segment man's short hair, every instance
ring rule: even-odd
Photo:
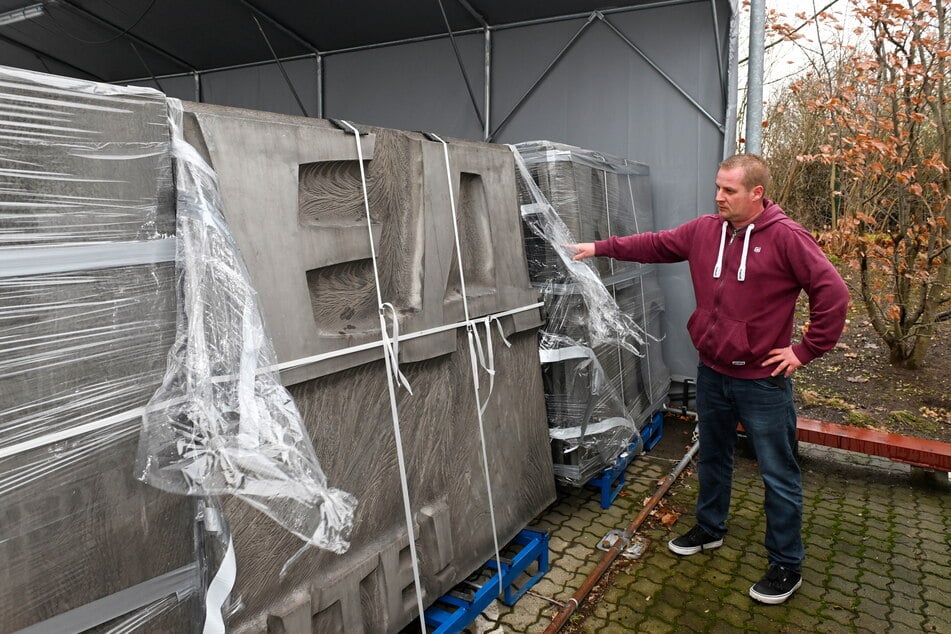
[[[730,170],[738,168],[742,169],[744,175],[742,181],[745,187],[750,190],[757,186],[762,186],[767,191],[770,183],[770,174],[768,166],[763,158],[755,154],[736,154],[724,160],[719,165],[720,169],[726,169]]]

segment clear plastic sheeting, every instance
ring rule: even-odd
[[[576,340],[547,331],[541,335],[539,355],[545,380],[545,396],[553,454],[557,459],[554,465],[555,477],[565,483],[579,485],[588,481],[634,442],[640,450],[640,437],[636,425],[627,415],[618,390],[600,362],[594,348],[579,344]]]
[[[661,355],[664,302],[654,266],[597,258],[575,263],[565,245],[653,230],[648,166],[561,144],[541,141],[514,145],[520,180],[520,198],[530,276],[534,286],[542,292],[547,320],[540,341],[546,402],[556,475],[561,483],[583,485],[630,447],[641,450],[639,431],[665,400],[670,379]]]
[[[644,328],[620,310],[598,273],[587,263],[574,261],[566,246],[579,241],[534,181],[519,153],[516,151],[516,164],[520,174],[519,187],[523,223],[529,228],[531,234],[526,234],[526,249],[529,262],[529,272],[534,286],[540,287],[545,295],[568,293],[580,296],[590,313],[586,325],[588,340],[594,343],[609,343],[619,345],[638,355],[646,341]]]
[[[0,612],[3,631],[55,632],[48,622],[64,614],[89,618],[105,627],[134,612],[149,620],[149,631],[184,631],[199,616],[199,575],[188,578],[194,590],[172,594],[157,611],[147,609],[152,600],[138,591],[155,587],[152,581],[196,564],[196,546],[206,538],[195,522],[194,499],[163,494],[132,477],[142,407],[161,383],[167,354],[175,335],[174,250],[175,214],[165,96],[154,90],[111,86],[0,67],[0,380],[0,561]],[[71,618],[74,632],[92,621]]]
[[[273,348],[264,328],[257,297],[236,244],[225,223],[215,174],[197,152],[181,138],[181,103],[169,99],[177,196],[177,271],[179,291],[183,296],[179,306],[176,340],[170,352],[164,381],[145,409],[136,467],[142,480],[165,491],[189,495],[235,495],[261,511],[308,543],[338,553],[347,551],[356,501],[350,494],[329,487],[295,403],[279,380]]]

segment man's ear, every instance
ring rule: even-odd
[[[759,185],[753,188],[752,192],[754,200],[761,200],[764,196],[765,189],[763,186]]]

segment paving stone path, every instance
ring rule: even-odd
[[[685,512],[669,530],[659,520],[646,523],[637,534],[650,541],[638,560],[626,560],[612,574],[598,600],[580,610],[563,631],[604,634],[625,633],[735,632],[898,633],[936,632],[951,633],[951,489],[946,478],[921,481],[907,465],[803,443],[800,447],[805,499],[804,530],[807,551],[802,587],[785,605],[761,606],[748,596],[749,587],[765,573],[763,487],[754,461],[738,452],[729,533],[720,549],[681,558],[667,550],[666,541],[691,527],[698,478],[692,464],[664,499],[664,507]],[[551,571],[511,609],[496,601],[467,631],[471,634],[545,631],[558,609],[578,588],[603,555],[595,546],[609,530],[626,528],[662,479],[684,453],[683,430],[670,429],[654,452],[638,457],[627,470],[628,482],[611,509],[601,510],[597,491],[581,489],[562,491],[558,502],[537,519],[534,526],[550,532]]]

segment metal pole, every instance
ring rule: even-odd
[[[195,95],[195,100],[198,104],[202,102],[201,79],[201,74],[196,70],[193,74],[194,81]]]
[[[750,12],[749,56],[748,67],[746,119],[746,136],[745,149],[746,153],[760,154],[762,150],[763,96],[764,56],[765,26],[765,0],[751,0]]]
[[[429,41],[448,37],[442,33],[432,35],[412,37],[385,42],[320,51],[321,56],[336,55]],[[527,20],[497,25],[489,25],[493,31],[521,28],[529,26],[569,21],[590,17],[590,12],[585,13],[570,14],[532,20]],[[663,7],[707,2],[709,0],[666,0],[651,3],[600,10],[601,15],[622,14]],[[273,64],[273,59],[259,61],[205,68],[200,72],[207,73]],[[190,67],[187,72],[169,73],[157,75],[158,79],[184,77],[196,70]],[[455,31],[456,36],[475,34],[483,32],[485,28],[481,27]],[[121,79],[111,83],[131,83],[150,80],[148,76]],[[314,52],[306,54],[281,57],[282,62],[293,61],[310,57]]]
[[[725,105],[727,98],[727,81],[724,69],[725,60],[723,58],[723,50],[721,42],[719,38],[720,31],[718,15],[716,4],[716,0],[710,0],[714,32],[714,38],[717,54],[717,65],[722,93]]]
[[[136,42],[156,52],[189,71],[194,72],[196,69],[193,65],[158,46],[140,37],[135,35],[124,29],[77,4],[72,0],[60,0],[64,5],[69,7],[76,12],[118,33],[132,41]]]
[[[304,117],[310,117],[298,94],[281,61],[273,47],[262,26],[254,13],[251,13],[251,17],[258,28],[282,75]]]
[[[641,49],[602,14],[598,12],[597,17],[636,53],[670,85],[685,98],[708,119],[722,132],[725,126],[720,122],[710,113],[695,99],[688,93],[649,57]]]
[[[451,45],[453,50],[475,113],[479,121],[480,125],[484,127],[484,121],[479,108],[461,53],[457,45],[454,34],[448,19],[442,0],[437,0],[447,31]]]
[[[484,136],[483,140],[488,141],[490,137],[491,131],[490,123],[491,119],[491,71],[492,51],[491,30],[486,25],[484,36],[484,55],[485,59],[484,80],[484,128],[483,132]]]
[[[316,74],[317,106],[317,118],[324,118],[324,83],[323,60],[323,56],[319,54],[315,55],[316,63]]]
[[[44,60],[48,60],[72,69],[80,73],[97,81],[105,82],[106,80],[92,72],[77,66],[76,65],[25,44],[5,35],[0,34],[0,42],[5,42],[11,45],[24,50],[39,58],[47,72],[54,73],[48,67]]]
[[[598,12],[593,12],[589,15],[587,20],[569,40],[541,74],[522,96],[489,136],[488,141],[493,141],[498,134],[507,124],[523,105],[576,42],[581,35],[587,30],[598,16]]]
[[[133,51],[140,61],[145,69],[151,77],[155,85],[160,92],[164,92],[164,90],[152,71],[140,53],[135,45],[134,41],[129,40],[129,43]]]
[[[569,620],[571,616],[608,570],[614,561],[626,547],[628,542],[643,523],[657,504],[664,496],[682,472],[699,451],[699,441],[696,441],[680,461],[658,486],[651,498],[647,501],[639,513],[628,526],[625,532],[626,539],[620,539],[604,554],[592,572],[586,577],[581,586],[555,615],[544,634],[555,634],[560,631]]]
[[[738,0],[732,0],[730,17],[728,43],[729,41],[727,72],[727,98],[725,112],[725,127],[722,152],[722,158],[726,158],[736,153],[737,137],[737,107],[739,47],[737,34],[739,29],[739,15]]]

